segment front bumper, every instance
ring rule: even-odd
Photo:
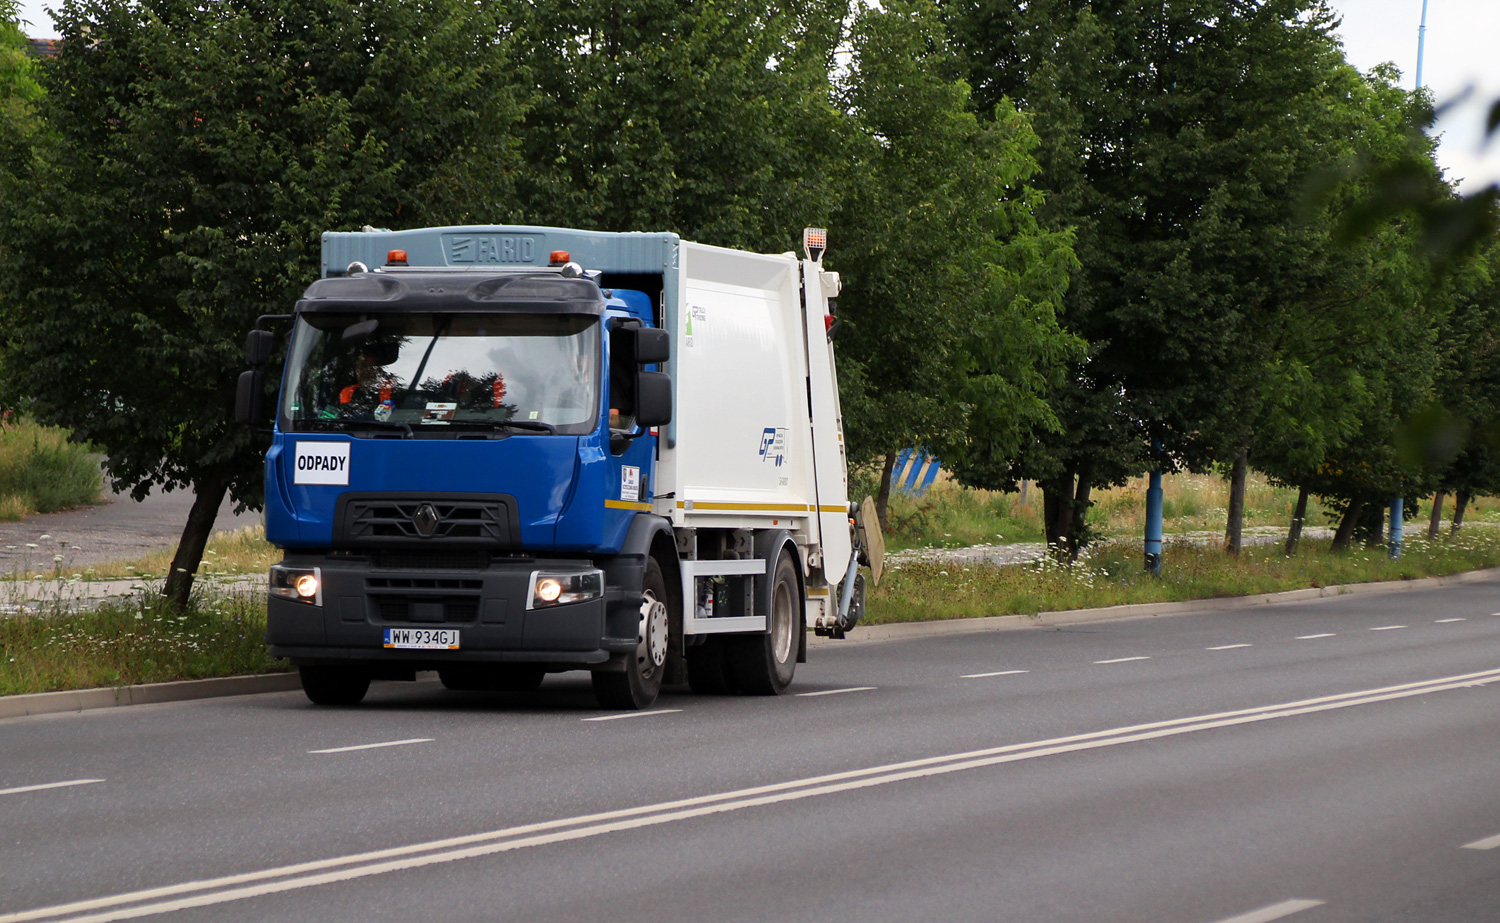
[[[579,668],[606,663],[637,646],[634,634],[620,629],[616,638],[607,633],[606,613],[627,603],[618,589],[607,588],[601,598],[529,610],[532,574],[539,570],[596,567],[592,561],[571,559],[495,558],[485,567],[381,567],[381,555],[294,554],[287,554],[282,566],[320,569],[321,605],[271,595],[268,601],[268,640],[272,656],[289,658],[296,665],[361,662],[424,669],[455,663],[520,662]],[[383,647],[386,628],[458,629],[459,650],[396,650]]]

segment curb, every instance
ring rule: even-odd
[[[885,624],[855,628],[857,635],[838,640],[808,636],[808,648],[823,648],[1009,630],[1052,627],[1092,622],[1251,609],[1272,605],[1356,596],[1389,594],[1447,586],[1500,580],[1500,567],[1444,576],[1310,588],[1250,596],[1214,598],[1179,602],[1140,603],[1101,608],[1043,612],[1032,615],[1010,615]]]
[[[1445,576],[1396,581],[1311,588],[1258,595],[1177,602],[1146,603],[1091,609],[878,625],[859,628],[857,637],[836,640],[808,634],[808,648],[840,647],[976,633],[1050,627],[1091,622],[1250,609],[1279,604],[1364,595],[1379,595],[1471,583],[1500,581],[1500,567]],[[0,719],[134,705],[167,703],[219,697],[300,690],[300,679],[296,673],[281,673],[8,696],[0,696]]]
[[[296,690],[301,688],[297,673],[283,673],[218,678],[106,688],[97,688],[0,697],[0,719],[124,706],[177,702],[198,699]]]

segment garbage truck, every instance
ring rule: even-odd
[[[863,608],[864,511],[850,506],[832,339],[840,277],[822,267],[826,231],[804,232],[804,255],[755,253],[688,242],[671,233],[605,232],[543,227],[474,226],[326,233],[322,239],[322,271],[287,315],[262,316],[248,335],[235,412],[241,421],[270,427],[265,466],[265,534],[284,554],[269,572],[268,637],[271,653],[297,666],[307,698],[320,705],[357,705],[373,680],[413,680],[431,670],[450,689],[530,691],[550,673],[586,670],[602,708],[646,709],[665,683],[682,683],[701,693],[780,695],[806,657],[807,631],[842,637]],[[273,354],[283,355],[273,410],[266,376]]]

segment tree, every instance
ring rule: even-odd
[[[1343,125],[1336,117],[1343,63],[1333,31],[1334,17],[1320,0],[1199,0],[1165,5],[1157,0],[950,0],[947,6],[955,36],[965,48],[979,108],[1012,97],[1038,128],[1047,227],[1075,227],[1080,268],[1065,300],[1065,326],[1091,343],[1087,360],[1076,364],[1067,387],[1052,397],[1064,424],[1059,434],[1039,436],[1016,460],[1016,474],[1038,480],[1047,498],[1049,540],[1072,554],[1085,539],[1089,492],[1151,467],[1205,468],[1246,458],[1281,357],[1280,319],[1318,288],[1317,255],[1328,234],[1300,210],[1302,188],[1316,171],[1337,163]]]
[[[229,0],[207,5],[186,0],[68,0],[57,15],[61,53],[41,74],[45,94],[36,105],[47,126],[35,161],[0,177],[0,304],[4,304],[4,384],[9,394],[26,398],[35,415],[103,448],[111,480],[140,498],[152,487],[193,489],[197,495],[164,590],[174,602],[185,603],[216,512],[227,492],[239,505],[260,505],[262,456],[252,433],[231,421],[243,334],[260,314],[285,313],[303,287],[318,275],[318,235],[327,230],[446,221],[482,216],[504,199],[515,157],[509,131],[519,114],[495,14],[460,0],[424,0],[364,7],[357,16],[333,0]]]
[[[830,99],[829,73],[847,5],[845,0],[725,0],[710,4],[687,4],[672,0],[572,0],[524,5],[512,26],[517,36],[517,63],[536,88],[520,132],[527,168],[518,179],[514,217],[525,222],[623,231],[669,230],[704,243],[777,252],[800,246],[801,228],[826,223],[842,183],[844,122]]]
[[[1056,425],[1042,397],[1079,344],[1059,329],[1055,313],[1074,261],[1067,231],[1041,231],[1034,216],[1040,198],[1025,185],[1035,171],[1035,135],[1007,100],[998,102],[992,117],[981,120],[969,111],[969,89],[961,79],[935,5],[901,1],[859,11],[851,32],[852,62],[840,96],[857,132],[852,157],[860,187],[849,194],[833,220],[840,233],[835,265],[846,282],[839,309],[844,325],[838,343],[846,428],[855,459],[884,458],[879,507],[883,516],[895,453],[914,444],[932,446],[950,469],[972,484],[994,479],[998,459],[1007,459],[1036,428]]]
[[[37,126],[32,104],[41,96],[41,88],[35,78],[35,65],[28,55],[28,40],[21,28],[18,0],[0,0],[0,169],[13,168],[18,161],[24,159]]]

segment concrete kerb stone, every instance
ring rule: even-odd
[[[217,697],[290,691],[301,688],[299,677],[294,673],[279,673],[136,685],[113,688],[98,688],[0,697],[0,719],[133,705],[166,703]]]
[[[857,628],[855,637],[838,640],[808,636],[808,646],[818,648],[890,642],[941,636],[1048,627],[1099,621],[1136,619],[1196,613],[1255,609],[1270,605],[1363,595],[1387,594],[1459,584],[1500,581],[1500,567],[1445,576],[1398,581],[1320,587],[1243,597],[1232,597],[1179,602],[1145,603],[1092,609],[868,626]],[[290,691],[300,688],[300,680],[295,672],[80,690],[0,697],[0,719],[131,705],[164,703],[216,697]]]
[[[1101,621],[1147,618],[1198,613],[1256,609],[1271,605],[1368,595],[1386,594],[1479,582],[1500,581],[1500,567],[1451,575],[1396,581],[1318,587],[1249,596],[1216,598],[1178,602],[1143,603],[1100,608],[1044,612],[1032,615],[1007,615],[922,622],[897,623],[857,627],[849,638],[838,640],[808,636],[809,648],[820,648],[998,631],[1053,627]]]

